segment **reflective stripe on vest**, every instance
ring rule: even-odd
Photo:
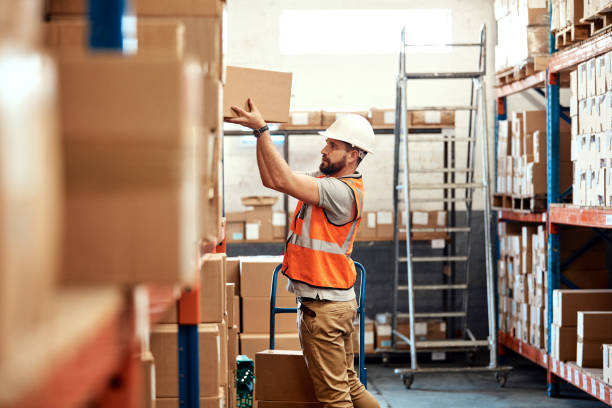
[[[361,215],[363,203],[363,183],[361,177],[344,177],[339,179],[350,187],[355,197],[356,211],[355,219],[344,225],[335,225],[330,222],[321,207],[307,205],[299,200],[291,224],[291,231],[287,241],[282,271],[291,279],[319,287],[341,289],[349,289],[354,285],[356,275],[354,264],[350,256],[352,252],[356,232],[361,221]]]

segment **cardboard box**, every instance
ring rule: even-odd
[[[153,55],[174,56],[178,58],[183,58],[185,50],[184,46],[185,36],[185,25],[179,20],[155,19],[140,18],[137,22],[138,55]],[[44,46],[54,52],[82,52],[89,50],[88,25],[83,17],[79,16],[71,17],[62,16],[55,18],[48,23],[44,24]]]
[[[582,289],[580,290],[554,290],[553,295],[553,322],[559,326],[577,326],[577,311],[612,311],[612,289]]]
[[[580,20],[583,18],[584,6],[584,0],[566,0],[566,26],[571,25],[580,24]]]
[[[232,118],[237,116],[231,109],[232,105],[248,110],[248,97],[252,98],[267,123],[286,123],[289,119],[289,114],[292,78],[292,73],[269,71],[241,67],[227,66],[226,71],[226,84],[224,90],[224,105],[223,113],[224,119]]]
[[[254,394],[255,399],[271,401],[294,401],[317,402],[313,384],[302,352],[298,351],[274,350],[266,350],[256,353],[255,359],[255,378],[256,378]],[[277,375],[280,373],[284,375]]]
[[[602,344],[603,352],[603,378],[606,383],[612,384],[612,344]]]
[[[145,408],[150,408],[154,407],[155,393],[155,364],[153,356],[150,351],[145,351],[141,353],[140,361],[141,363],[142,385],[143,385],[142,392],[142,406]]]
[[[249,210],[245,212],[246,225],[245,236],[246,240],[253,241],[272,241],[274,237],[273,216],[272,204],[264,204],[260,205],[255,205]]]
[[[553,323],[551,326],[551,356],[556,359],[562,361],[575,361],[576,357],[576,327],[574,326],[561,327]]]
[[[395,109],[382,109],[370,108],[370,122],[374,128],[394,128],[395,124]]]
[[[435,110],[431,111],[408,111],[408,127],[412,127],[427,126],[431,127],[435,126],[446,127],[454,127],[455,121],[455,112],[448,110]]]
[[[233,300],[234,308],[234,326],[238,328],[239,332],[242,331],[241,318],[241,299],[238,295],[234,295],[234,302]]]
[[[221,323],[224,319],[224,314],[226,309],[225,292],[225,254],[207,254],[204,259],[201,269],[200,290],[201,295],[200,300],[200,317],[202,323]]]
[[[282,257],[274,256],[259,256],[255,257],[241,257],[240,284],[240,293],[242,297],[269,297],[271,288],[273,272],[277,265],[282,264]],[[286,290],[288,280],[285,275],[279,272],[277,282],[277,298],[282,297],[290,297],[295,298],[295,295]]]
[[[270,333],[270,296],[266,297],[242,297],[242,333]],[[296,314],[276,314],[275,319],[275,329],[276,333],[297,333]],[[276,307],[296,307],[296,301],[295,297],[277,297],[276,302]]]
[[[276,240],[279,239],[284,241],[287,237],[286,227],[287,225],[287,213],[283,212],[276,211],[272,213],[272,234],[273,234],[272,238]]]
[[[232,213],[226,213],[226,237],[229,242],[234,242],[241,241],[245,240],[245,232],[246,216],[245,212],[236,212]]]
[[[235,320],[238,316],[235,314],[236,306],[235,304],[236,298],[234,294],[235,290],[235,285],[226,283],[225,286],[226,293],[225,291],[226,308],[225,313],[226,317],[223,319],[226,321],[228,328],[234,327],[236,325]]]
[[[576,363],[579,367],[594,368],[603,368],[602,351],[602,341],[597,340],[595,341],[588,341],[578,339],[576,346],[577,349],[576,354]],[[610,339],[605,339],[606,343],[610,341]]]
[[[228,328],[228,363],[229,373],[231,376],[233,371],[234,373],[236,369],[236,359],[239,354],[239,330],[235,327],[231,328]]]
[[[233,283],[234,285],[236,295],[240,294],[240,258],[236,257],[226,257],[226,283]]]
[[[281,126],[285,129],[298,128],[320,128],[322,124],[322,118],[321,111],[292,111],[289,115],[289,122]]]
[[[364,352],[367,354],[375,353],[375,340],[374,321],[366,318],[364,326]],[[353,323],[354,327],[354,331],[352,337],[353,349],[354,355],[359,355],[360,337],[360,325],[358,317]]]
[[[206,397],[200,398],[200,408],[219,408],[226,407],[226,395],[224,387],[220,387],[217,396]],[[155,401],[155,408],[180,408],[179,399],[177,398],[157,398]]]
[[[377,237],[385,239],[393,239],[393,211],[377,211],[376,216],[376,223]]]
[[[198,201],[196,196],[197,140],[206,140],[197,130],[201,115],[201,69],[195,64],[152,58],[100,55],[90,56],[76,55],[59,58],[59,88],[65,164],[65,187],[66,195],[63,281],[67,283],[83,283],[194,282],[197,271],[193,266],[193,248],[197,240],[197,219]]]
[[[151,332],[151,351],[154,357],[156,365],[156,397],[178,397],[178,325],[164,324],[154,326]],[[220,385],[219,372],[221,363],[220,354],[220,335],[218,326],[214,324],[202,324],[198,326],[199,342],[200,370],[208,374],[200,377],[200,396],[217,396]]]
[[[202,0],[198,1],[188,0],[174,0],[170,2],[163,0],[136,0],[133,6],[136,16],[143,16],[177,17],[188,17],[192,16],[205,17],[221,17],[225,4],[223,0]]]
[[[610,62],[606,60],[610,57],[606,54],[596,58],[595,61],[596,77],[595,75],[596,89],[596,94],[599,95],[605,94],[607,90],[607,67],[606,65]]]
[[[328,127],[335,122],[338,117],[349,114],[353,114],[361,116],[367,119],[369,114],[367,111],[342,112],[335,112],[321,111],[322,118],[322,122],[321,122],[323,129]]]
[[[608,339],[612,340],[612,311],[590,311],[586,312],[580,311],[577,314],[577,335],[579,340],[608,342]]]
[[[370,211],[365,211],[362,216],[362,220],[357,231],[356,240],[369,240],[377,237],[377,231],[376,212]]]
[[[305,402],[283,401],[266,401],[256,400],[257,408],[323,408],[324,406],[323,404],[316,402]]]
[[[269,334],[250,334],[240,333],[239,337],[240,343],[240,354],[248,357],[254,359],[257,352],[263,351],[269,349],[269,340],[270,342]],[[298,334],[294,333],[277,333],[275,336],[275,349],[280,350],[290,350],[301,351],[301,346],[299,340]]]
[[[376,349],[388,349],[392,347],[392,327],[390,323],[381,323],[377,321],[375,323],[375,329]]]

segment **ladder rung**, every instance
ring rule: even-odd
[[[410,190],[423,190],[444,189],[456,189],[477,188],[481,188],[484,186],[480,183],[442,183],[440,184],[414,184],[410,185]]]
[[[473,347],[485,347],[489,346],[488,340],[432,340],[428,341],[416,341],[417,349],[422,348],[432,349],[433,348],[450,348]]]
[[[471,231],[471,227],[442,227],[438,228],[411,228],[411,232],[467,232]],[[405,229],[404,231],[401,232],[405,232]]]
[[[436,312],[434,313],[414,313],[414,317],[417,318],[433,318],[454,317],[464,317],[466,316],[466,312]]]
[[[473,169],[463,168],[432,168],[428,169],[413,169],[408,172],[411,173],[415,174],[428,173],[450,173],[454,172],[459,173],[464,173],[468,172],[473,171]],[[400,172],[404,172],[404,169],[399,169]]]
[[[468,260],[468,256],[442,256],[438,257],[412,257],[412,262],[464,262]],[[407,257],[399,257],[398,260],[400,262],[407,262]]]
[[[448,72],[446,73],[406,73],[404,77],[406,79],[472,79],[484,76],[484,72]]]
[[[441,284],[443,285],[414,285],[412,290],[424,290],[422,291],[429,290],[464,290],[468,288],[468,284],[445,284],[447,285]],[[408,290],[408,285],[398,285],[397,290],[403,291]]]
[[[408,107],[406,111],[438,111],[455,110],[453,111],[462,110],[477,110],[479,106],[475,105],[464,105],[460,106],[436,106],[412,107]]]

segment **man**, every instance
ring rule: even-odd
[[[301,345],[318,400],[327,408],[353,407],[364,408],[379,408],[379,404],[360,382],[354,368],[352,337],[357,306],[353,287],[356,277],[355,266],[350,257],[356,232],[360,222],[364,198],[362,177],[355,169],[368,152],[373,154],[374,134],[371,126],[365,118],[357,115],[342,116],[325,131],[320,132],[327,139],[318,173],[306,174],[294,173],[275,149],[265,122],[253,101],[248,99],[248,111],[232,106],[238,117],[229,121],[253,129],[257,139],[257,163],[264,186],[292,196],[299,200],[291,223],[284,256],[282,271],[289,279],[288,289],[298,298],[298,326]]]

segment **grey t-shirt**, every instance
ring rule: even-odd
[[[323,208],[330,222],[339,225],[343,225],[353,220],[356,215],[355,197],[351,188],[337,178],[331,177],[317,178],[319,197],[318,207]],[[298,297],[304,297],[316,299],[338,301],[350,301],[356,298],[354,288],[346,290],[338,289],[326,289],[314,287],[304,283],[290,280],[286,288]],[[322,172],[316,171],[305,174],[315,177],[321,176]],[[360,173],[356,173],[349,176],[358,177]]]

